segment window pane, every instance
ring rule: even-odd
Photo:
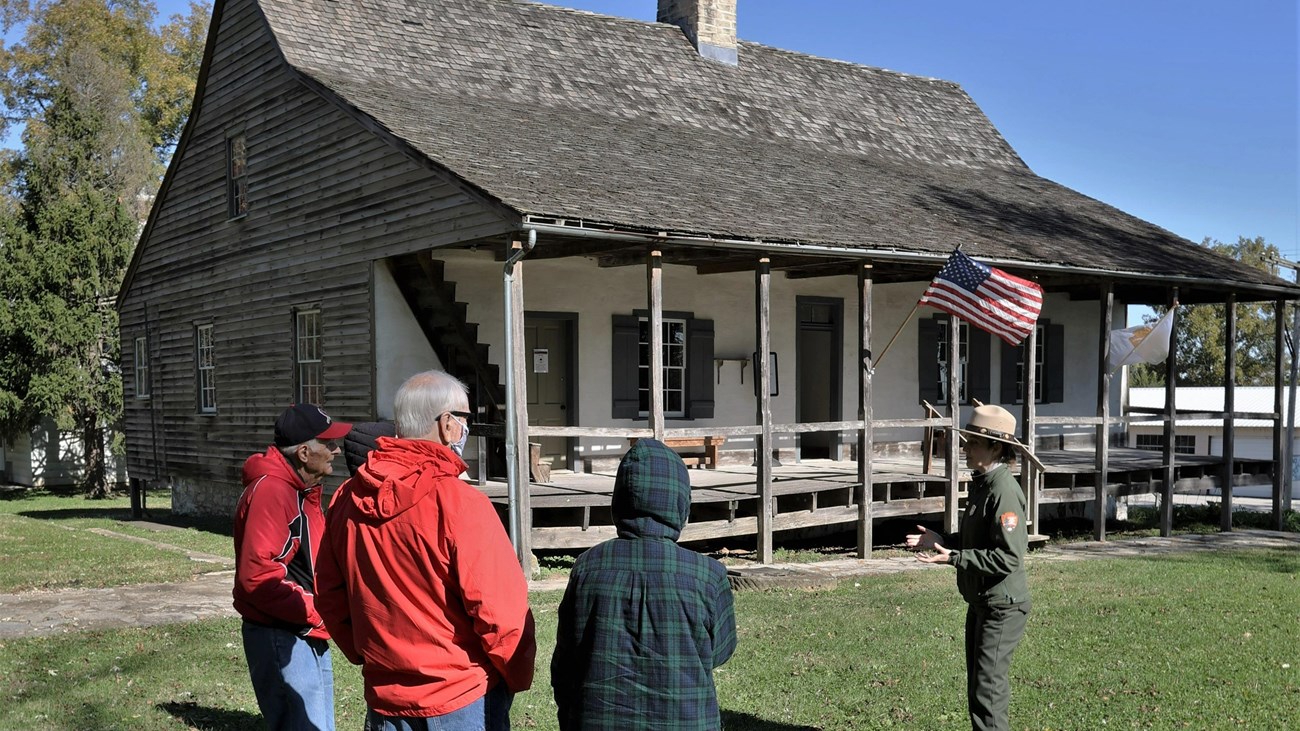
[[[683,378],[684,374],[681,369],[671,368],[665,368],[665,382],[666,388],[671,389],[680,390],[684,388]]]
[[[666,413],[683,412],[682,396],[681,392],[667,392],[665,395],[665,404],[664,408]]]

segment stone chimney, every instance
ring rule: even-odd
[[[736,0],[658,0],[657,22],[678,25],[702,57],[733,66],[738,64],[736,30]]]

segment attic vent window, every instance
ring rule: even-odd
[[[423,23],[421,21],[409,19],[403,19],[401,22],[405,25],[420,27],[423,27]]]

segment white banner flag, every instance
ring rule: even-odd
[[[1110,369],[1114,371],[1123,366],[1141,363],[1161,363],[1168,357],[1173,324],[1172,309],[1154,325],[1142,325],[1110,332],[1110,350],[1108,362]]]

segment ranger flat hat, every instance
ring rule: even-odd
[[[1016,425],[1016,418],[1003,407],[995,405],[982,405],[974,408],[965,428],[956,430],[961,434],[984,437],[991,440],[1001,442],[1017,448],[1024,457],[1035,465],[1039,470],[1043,470],[1043,465],[1028,448],[1015,437]]]

